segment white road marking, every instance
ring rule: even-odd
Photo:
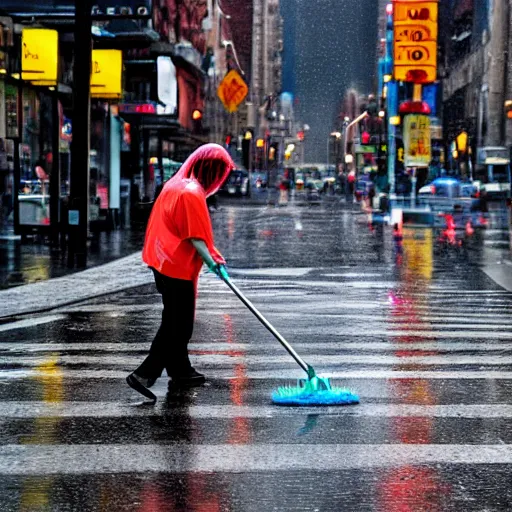
[[[363,404],[346,407],[335,406],[313,407],[284,407],[272,405],[233,405],[229,404],[209,405],[190,405],[183,411],[188,417],[201,419],[264,418],[279,418],[285,416],[302,416],[313,411],[322,416],[382,417],[461,418],[486,419],[491,418],[512,419],[512,404],[469,404],[427,405],[405,404]],[[85,401],[69,402],[59,402],[29,401],[23,402],[5,401],[0,403],[3,419],[24,418],[58,418],[81,417],[124,417],[165,415],[169,413],[165,406],[155,406],[155,408],[138,408],[113,402],[89,402]],[[173,412],[179,413],[179,409]]]
[[[448,342],[442,342],[433,340],[426,342],[395,342],[391,341],[373,342],[348,342],[344,341],[322,342],[294,342],[293,346],[304,353],[315,352],[322,350],[334,351],[361,351],[366,352],[389,351],[434,351],[451,352],[474,351],[503,353],[512,350],[512,343],[501,343],[475,342],[470,343]],[[116,352],[120,354],[144,352],[150,347],[151,339],[146,342],[130,343],[29,343],[19,342],[0,343],[0,353],[13,352],[19,352],[23,354],[53,352]],[[231,343],[219,341],[211,342],[193,342],[189,344],[189,350],[193,353],[199,351],[216,353],[241,351],[250,354],[261,352],[279,352],[283,349],[279,344],[267,342],[237,342]],[[241,336],[242,341],[246,336]]]
[[[23,329],[45,324],[60,321],[68,317],[67,315],[61,314],[56,314],[40,317],[30,318],[18,321],[16,321],[0,325],[0,332],[4,332],[17,329]]]
[[[512,366],[512,355],[472,355],[447,354],[433,355],[403,354],[399,356],[386,354],[372,355],[368,354],[360,355],[347,354],[331,355],[313,353],[306,357],[309,364],[327,367],[347,365],[379,365],[383,366],[410,365],[440,366],[453,365],[475,365]],[[204,361],[203,365],[209,368],[219,365],[224,366],[243,364],[249,367],[253,365],[263,364],[273,368],[277,365],[295,364],[288,354],[272,354],[268,355],[207,353],[203,355],[194,354],[194,359],[199,366]],[[129,367],[136,366],[141,359],[140,355],[123,354],[95,355],[65,354],[58,357],[58,365],[70,365],[75,364],[96,366],[100,365]],[[38,366],[47,362],[47,355],[35,356],[31,354],[21,355],[2,356],[3,365],[19,364],[25,367]],[[400,352],[407,352],[407,345],[396,349]]]
[[[388,370],[362,370],[358,369],[342,371],[329,369],[328,371],[323,367],[316,367],[317,373],[322,376],[338,380],[351,379],[379,379],[388,380],[401,379],[440,380],[444,379],[467,380],[512,380],[512,371],[492,370],[485,369],[481,370],[421,370],[417,369],[409,370],[392,369]],[[112,370],[108,369],[96,370],[77,370],[61,367],[55,376],[47,372],[32,368],[22,369],[0,370],[0,383],[17,379],[31,379],[39,377],[52,378],[81,379],[125,379],[129,370]],[[259,370],[247,369],[243,378],[252,379],[262,379],[277,382],[283,381],[293,382],[298,378],[304,378],[305,374],[300,368],[292,369],[280,368],[278,372],[274,370]],[[211,368],[205,369],[198,365],[196,369],[206,371],[208,380],[234,380],[239,377],[231,369],[215,369]],[[405,358],[402,365],[411,366]]]
[[[363,469],[375,467],[399,467],[411,465],[458,464],[512,464],[512,445],[496,445],[388,444],[384,445],[318,444],[189,445],[181,444],[172,446],[156,444],[98,445],[28,445],[7,445],[0,447],[0,474],[9,475],[94,474],[104,474],[133,473],[137,474],[160,473],[211,472],[270,472],[304,470],[328,471],[348,469]]]

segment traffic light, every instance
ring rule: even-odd
[[[279,144],[277,143],[272,143],[269,149],[269,153],[268,157],[269,161],[278,161],[278,156]]]
[[[512,119],[512,100],[508,100],[506,101],[505,102],[505,107],[506,115],[508,119]]]
[[[389,30],[393,30],[393,4],[389,3],[391,4],[387,4],[386,9],[386,29]]]
[[[361,135],[361,143],[364,145],[368,145],[370,142],[371,137],[369,133],[365,131]]]
[[[203,114],[201,110],[197,109],[193,110],[191,117],[192,119],[192,129],[194,134],[200,134],[202,131],[202,120]]]
[[[252,156],[251,151],[251,146],[253,138],[253,131],[249,128],[245,133],[244,137],[242,140],[242,162],[244,167],[248,170],[250,169],[250,161]]]

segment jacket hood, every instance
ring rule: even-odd
[[[195,150],[186,160],[178,172],[172,179],[195,179],[202,185],[208,197],[216,193],[224,183],[232,170],[236,168],[235,164],[228,153],[221,145],[210,143],[202,146]]]

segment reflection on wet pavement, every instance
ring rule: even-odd
[[[3,289],[62,276],[78,270],[71,270],[67,268],[66,252],[50,247],[48,243],[41,240],[36,239],[23,242],[16,240],[0,240],[0,289]],[[92,267],[114,260],[132,253],[141,249],[144,235],[144,231],[140,229],[131,230],[96,233],[90,241],[87,266]]]
[[[228,206],[213,214],[218,246],[226,256],[235,282],[317,371],[359,392],[362,405],[343,408],[277,408],[270,403],[270,392],[281,383],[302,377],[302,371],[222,283],[209,274],[201,278],[195,330],[190,348],[194,366],[209,377],[206,386],[191,390],[170,389],[164,377],[153,388],[159,399],[154,407],[141,407],[123,379],[144,355],[158,325],[161,309],[152,284],[55,310],[35,322],[2,324],[0,349],[3,365],[0,374],[0,495],[9,510],[180,510],[184,511],[339,510],[506,510],[512,508],[512,492],[507,483],[512,462],[512,294],[503,290],[478,269],[485,250],[471,247],[461,257],[436,251],[435,231],[404,229],[401,250],[397,252],[390,227],[369,230],[364,217],[347,210],[331,208],[302,209],[239,208]]]

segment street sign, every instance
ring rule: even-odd
[[[431,141],[430,120],[429,116],[423,115],[410,114],[405,116],[404,123],[404,130],[403,135],[405,155],[405,167],[421,167],[428,166],[431,161]]]
[[[112,50],[94,49],[92,53],[91,80],[90,84],[91,90],[91,97],[109,99],[120,99],[122,95],[122,50]]]
[[[226,110],[231,113],[236,111],[241,102],[244,100],[248,92],[248,88],[245,82],[236,70],[231,70],[226,75],[219,85],[217,93],[219,98],[222,102]]]
[[[55,30],[39,28],[23,28],[22,33],[22,80],[30,81],[37,85],[55,86],[57,84],[58,72],[58,32]]]
[[[437,74],[437,47],[438,25],[438,0],[423,1],[419,0],[394,0],[394,80],[412,82],[421,84],[435,82]]]

